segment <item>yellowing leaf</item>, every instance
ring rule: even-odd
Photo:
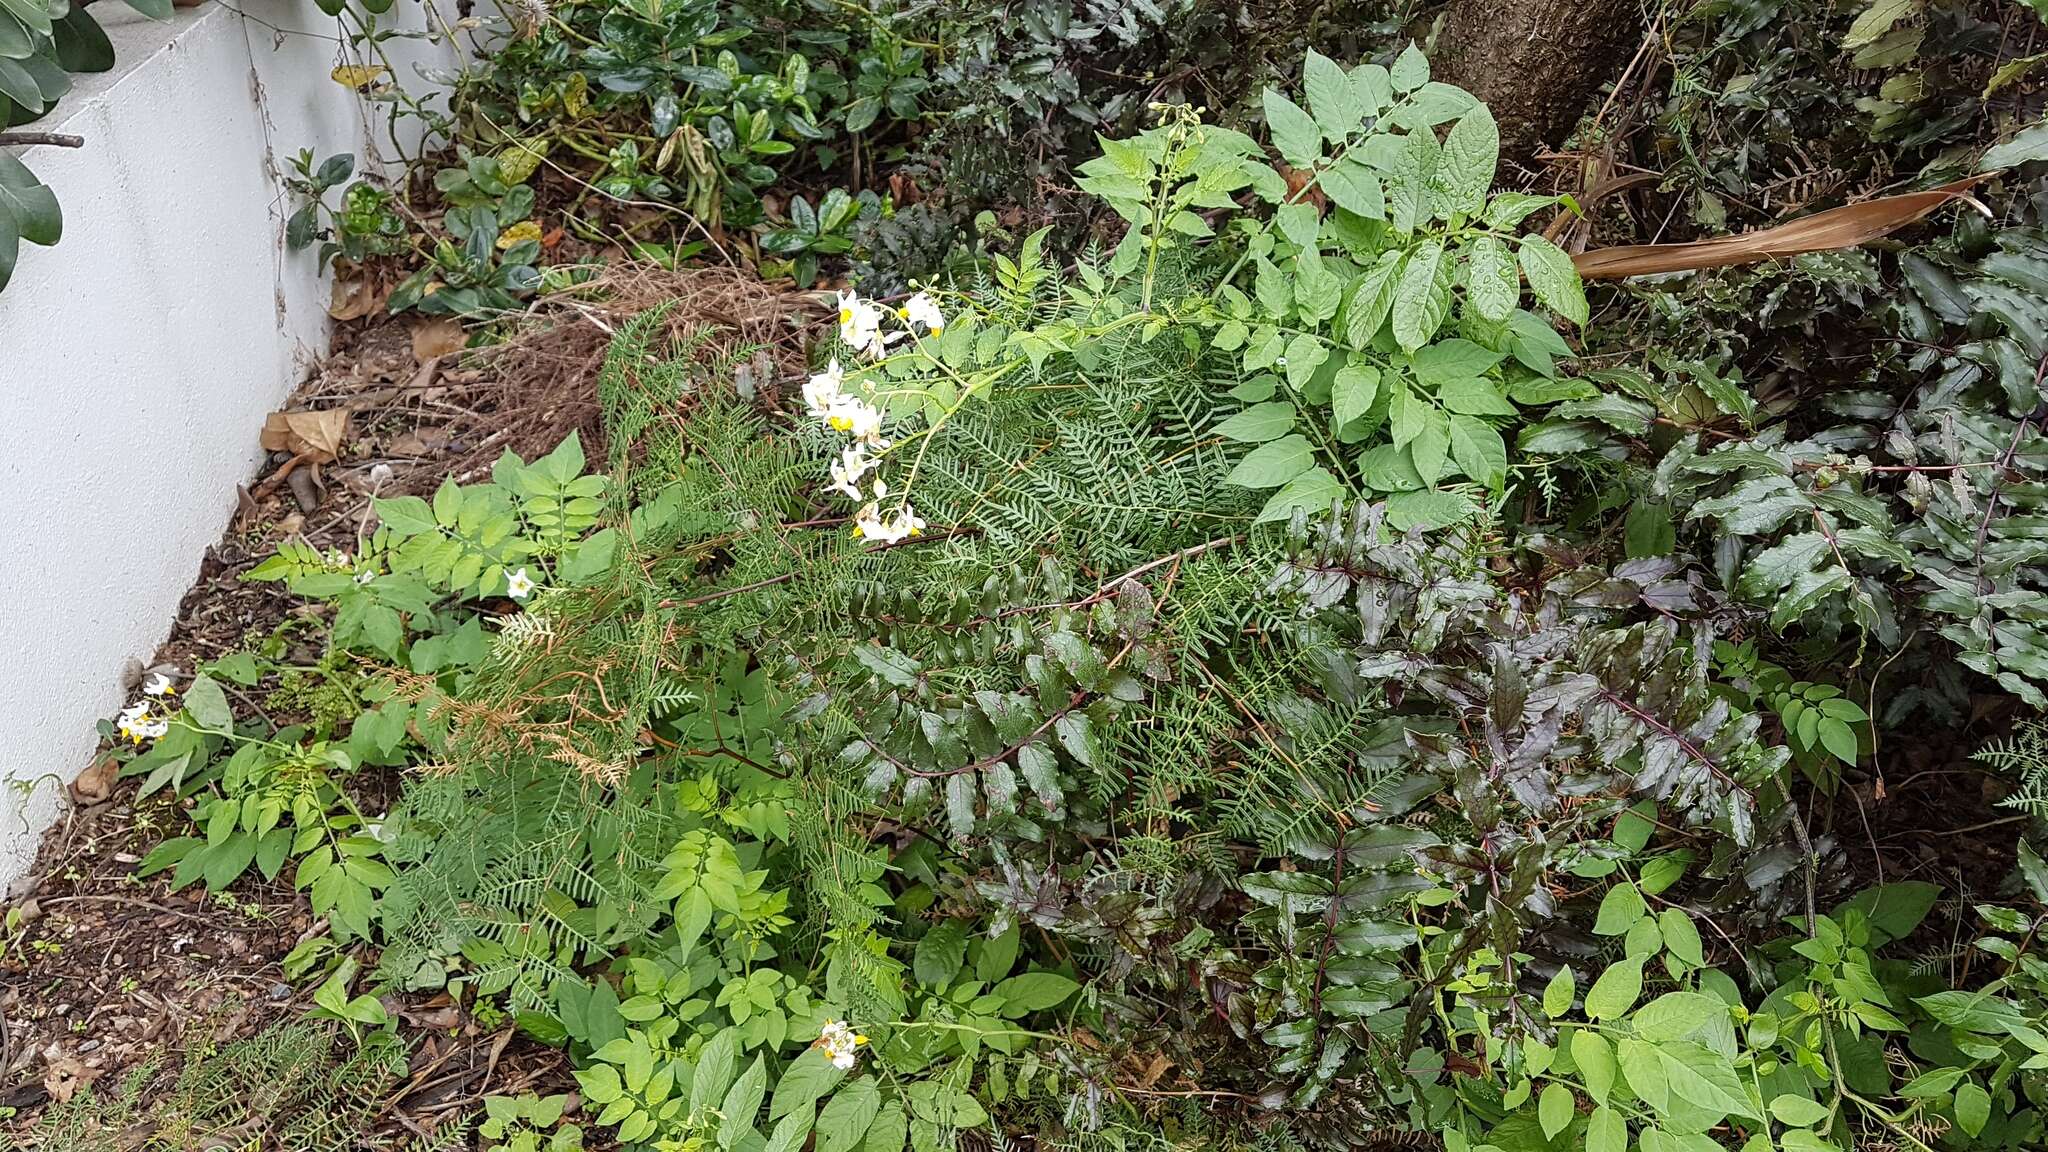
[[[537,242],[542,238],[541,226],[533,220],[525,220],[506,228],[500,235],[496,243],[497,248],[501,251],[508,250],[518,244],[529,240]]]
[[[542,139],[516,141],[501,152],[498,157],[500,176],[509,184],[523,184],[538,168],[549,147],[550,140]]]
[[[388,70],[380,65],[342,65],[334,68],[330,74],[335,82],[351,89],[361,90],[375,84]]]

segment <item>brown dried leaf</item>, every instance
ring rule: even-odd
[[[316,464],[339,458],[348,433],[349,410],[336,408],[316,411],[274,412],[267,417],[259,442],[266,451],[288,451],[296,455],[310,454]]]
[[[1573,258],[1582,279],[1613,279],[1724,267],[1858,246],[1883,237],[1956,200],[1969,200],[1968,190],[1992,174],[1982,174],[1925,191],[1882,197],[1817,213],[1775,227],[1689,243],[1619,246],[1590,250]]]
[[[431,360],[459,352],[466,346],[467,335],[459,321],[451,316],[416,321],[411,327],[411,345],[415,359],[423,364]]]
[[[48,1060],[42,1084],[54,1102],[68,1103],[81,1087],[90,1083],[100,1075],[100,1070],[90,1069],[74,1057],[59,1057]]]
[[[367,275],[337,275],[331,285],[329,311],[331,318],[344,321],[359,319],[383,309],[389,294],[374,278]]]
[[[119,766],[113,758],[109,757],[97,761],[77,776],[71,786],[75,802],[81,805],[93,804],[108,798]]]

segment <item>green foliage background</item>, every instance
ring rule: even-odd
[[[2012,833],[2042,817],[2042,531],[2048,270],[2031,87],[1983,43],[2017,16],[1954,3],[1821,13],[1799,4],[1705,5],[1674,13],[1665,101],[1627,146],[1666,160],[1656,200],[1705,232],[1745,218],[1744,192],[1799,151],[1849,185],[2011,166],[1968,207],[1877,247],[1591,291],[1541,225],[1581,204],[1500,184],[1493,116],[1410,44],[1332,10],[1282,26],[1263,8],[1032,5],[939,14],[944,49],[913,43],[913,13],[682,5],[564,5],[465,83],[456,155],[434,181],[453,210],[414,279],[489,310],[552,286],[506,227],[529,222],[541,153],[608,195],[676,204],[697,224],[757,225],[764,268],[862,268],[868,294],[919,284],[946,317],[941,330],[895,318],[879,359],[828,341],[814,359],[884,415],[883,510],[916,507],[924,533],[877,544],[824,483],[845,442],[812,414],[741,395],[702,335],[669,343],[658,311],[620,330],[598,377],[605,445],[502,460],[487,481],[376,503],[379,527],[346,556],[294,543],[251,574],[333,607],[325,661],[287,669],[277,636],[202,671],[127,774],[193,799],[194,828],[143,863],[180,884],[288,875],[334,928],[286,961],[334,1025],[374,1049],[394,1027],[376,994],[443,989],[571,1055],[584,1103],[576,1127],[645,1149],[1378,1148],[1395,1138],[1498,1151],[2039,1147],[2048,1075],[2048,971],[2037,952],[2048,872],[2029,840],[2008,841],[2015,870],[1959,893],[1860,867],[1842,814],[1886,779],[1889,750],[1936,730],[2014,780]],[[1044,179],[1073,182],[1042,228],[953,248],[955,204],[926,205],[918,230],[872,189],[772,207],[789,183],[878,163],[952,171],[963,204],[1032,202]],[[307,208],[300,233],[354,262],[401,258],[351,172],[306,158]],[[539,1097],[492,1106],[493,1139],[568,1144],[563,1110]],[[274,693],[306,721],[274,730],[230,706],[223,684]],[[352,777],[416,766],[389,813],[357,811]],[[1303,65],[1276,78],[1232,39],[1248,27]]]

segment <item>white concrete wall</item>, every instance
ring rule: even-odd
[[[0,885],[22,874],[95,747],[94,723],[125,704],[120,670],[131,659],[145,663],[168,634],[180,599],[236,508],[235,488],[259,463],[258,428],[326,350],[328,289],[309,252],[286,253],[282,233],[292,205],[279,176],[297,150],[391,154],[383,122],[329,76],[341,53],[336,27],[308,0],[244,0],[237,11],[211,3],[156,24],[111,1],[95,6],[119,55],[114,72],[86,77],[36,129],[83,135],[84,149],[32,148],[19,155],[58,195],[66,219],[63,242],[49,249],[26,246],[11,285],[0,296],[0,649],[0,782]],[[452,60],[445,47],[398,41],[414,59]],[[401,63],[401,80],[421,82]]]

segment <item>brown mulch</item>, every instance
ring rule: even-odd
[[[294,614],[317,622],[321,608],[299,603],[278,584],[240,578],[289,537],[351,552],[372,524],[371,496],[430,492],[447,477],[475,483],[507,449],[532,460],[577,430],[594,462],[604,458],[595,382],[613,332],[643,310],[667,304],[660,328],[707,363],[728,366],[767,396],[801,374],[807,334],[830,308],[820,300],[721,269],[675,272],[625,265],[571,296],[560,294],[494,326],[490,347],[457,352],[453,322],[383,317],[341,325],[330,357],[287,407],[297,411],[347,410],[347,433],[337,460],[280,468],[293,453],[278,451],[242,492],[237,515],[203,562],[155,663],[185,672],[270,634]],[[138,802],[135,780],[115,780],[111,759],[89,767],[72,790],[73,807],[45,837],[33,872],[7,895],[14,917],[0,938],[0,1134],[28,1132],[45,1106],[70,1099],[86,1085],[114,1088],[126,1073],[158,1060],[175,1073],[183,1046],[242,1038],[308,1009],[311,987],[286,983],[279,962],[294,946],[325,931],[300,892],[249,874],[220,895],[195,886],[173,894],[166,874],[138,881],[134,867],[155,844],[190,828],[174,802],[160,793]],[[387,999],[412,1042],[413,1064],[379,1117],[380,1132],[422,1135],[471,1111],[490,1092],[573,1089],[559,1052],[533,1044],[496,1019],[486,1028],[463,1006],[440,994]],[[401,783],[389,773],[365,772],[355,783],[365,811],[385,811]],[[298,633],[299,659],[317,659],[321,629]]]

